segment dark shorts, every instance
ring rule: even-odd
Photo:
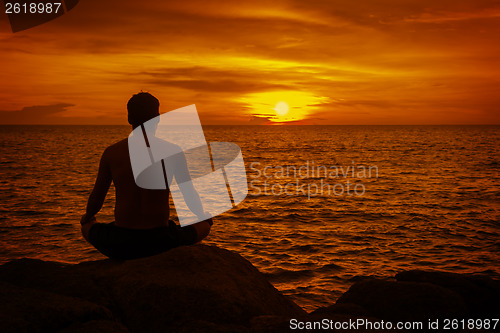
[[[124,260],[140,258],[154,255],[182,245],[190,245],[196,243],[197,239],[197,234],[196,230],[192,225],[184,227],[180,227],[174,221],[170,221],[168,226],[151,229],[132,229],[115,226],[114,222],[110,223],[94,223],[89,231],[89,242],[101,253],[111,258]]]

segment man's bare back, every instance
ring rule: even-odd
[[[101,208],[112,181],[116,191],[116,200],[114,213],[116,226],[132,229],[151,229],[163,226],[167,226],[170,214],[168,185],[164,190],[158,189],[152,190],[140,188],[135,181],[131,165],[127,138],[108,147],[103,153],[100,161],[98,174],[94,188],[89,198],[86,215],[94,216]],[[183,181],[189,179],[185,160],[178,158],[166,163],[168,177],[167,184],[170,183],[172,177],[176,174],[176,179]],[[201,234],[207,233],[206,227],[202,229]],[[195,227],[199,229],[200,225],[196,223]]]
[[[107,148],[103,154],[101,165],[105,170],[106,177],[110,176],[116,188],[115,221],[115,225],[123,227],[137,229],[149,229],[167,225],[169,217],[169,190],[153,190],[143,189],[137,186],[134,179],[131,166],[127,138]],[[108,179],[104,179],[103,187],[108,181]]]

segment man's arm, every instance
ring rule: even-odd
[[[104,200],[109,189],[112,180],[111,173],[109,166],[106,159],[107,154],[105,150],[100,160],[98,173],[94,187],[89,197],[88,204],[87,203],[86,213],[82,216],[81,223],[82,224],[90,222],[103,206]]]

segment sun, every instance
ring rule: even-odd
[[[280,117],[287,115],[289,111],[289,107],[287,103],[283,101],[281,101],[276,104],[274,109],[276,113],[277,116],[282,116]]]
[[[291,123],[306,120],[318,107],[329,102],[329,98],[324,96],[314,94],[311,92],[292,90],[286,90],[282,91],[271,91],[250,93],[238,98],[238,102],[245,104],[249,109],[248,113],[254,117],[266,119],[271,123],[280,123],[278,124]]]

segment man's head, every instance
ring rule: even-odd
[[[143,123],[159,115],[159,103],[158,99],[153,96],[149,93],[145,92],[140,92],[140,93],[133,95],[130,99],[127,104],[128,116],[128,122],[135,128],[139,126]]]

